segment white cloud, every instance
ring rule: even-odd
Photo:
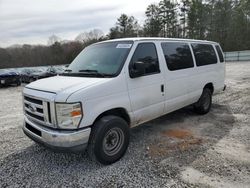
[[[0,0],[0,46],[6,46],[18,43],[20,44],[27,43],[32,44],[39,43],[46,44],[47,40],[50,35],[55,34],[64,39],[74,39],[78,33],[95,28],[102,29],[106,34],[109,28],[113,26],[118,16],[122,13],[135,16],[141,23],[144,19],[144,13],[147,6],[151,3],[157,2],[157,0],[125,0],[121,1],[115,0],[106,0],[104,1],[96,0],[32,0]]]

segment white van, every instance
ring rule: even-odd
[[[123,38],[125,39],[110,40],[94,44],[84,49],[69,66],[62,75],[39,80],[28,85],[23,89],[24,111],[25,117],[23,129],[24,133],[33,140],[48,147],[61,150],[79,151],[87,148],[90,156],[103,164],[110,164],[120,159],[125,153],[129,143],[129,129],[140,124],[189,105],[193,105],[196,112],[200,114],[206,114],[211,109],[212,95],[224,89],[225,66],[223,54],[219,44],[215,42],[196,40],[161,38]]]

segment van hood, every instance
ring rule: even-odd
[[[65,94],[68,91],[69,94],[77,91],[97,84],[103,82],[105,82],[111,78],[103,78],[83,77],[79,77],[59,76],[55,76],[53,77],[47,78],[38,80],[27,85],[26,88],[38,90],[47,92],[56,93],[56,94],[63,91]]]

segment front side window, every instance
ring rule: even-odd
[[[223,54],[219,46],[218,45],[214,46],[216,47],[217,52],[219,56],[220,61],[221,63],[225,61],[224,60]]]
[[[65,71],[62,75],[79,76],[96,77],[115,76],[119,73],[133,44],[133,41],[119,41],[115,42],[108,42],[96,44],[90,46],[84,49],[74,60]]]
[[[155,43],[139,43],[134,53],[130,63],[130,69],[132,65],[132,69],[135,62],[143,62],[145,65],[145,75],[149,74],[158,73],[160,72],[159,67],[159,63],[156,48],[154,44]]]
[[[215,64],[217,63],[217,59],[213,46],[209,44],[203,44],[193,43],[192,46],[194,53],[197,67],[198,66],[202,66],[206,65]]]
[[[162,47],[164,55],[167,65],[168,69],[172,71],[189,68],[194,67],[194,65],[192,55],[188,44],[184,43],[176,42],[165,42],[167,43],[162,43]]]

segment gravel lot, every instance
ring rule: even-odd
[[[131,143],[125,156],[115,164],[108,166],[103,166],[90,161],[86,153],[76,154],[55,153],[34,143],[25,136],[21,129],[23,119],[21,95],[22,87],[0,88],[0,187],[228,187],[250,187],[250,62],[238,63],[227,63],[227,76],[226,83],[228,87],[225,93],[214,96],[212,110],[207,115],[201,116],[197,115],[188,107],[162,117],[131,130]]]

